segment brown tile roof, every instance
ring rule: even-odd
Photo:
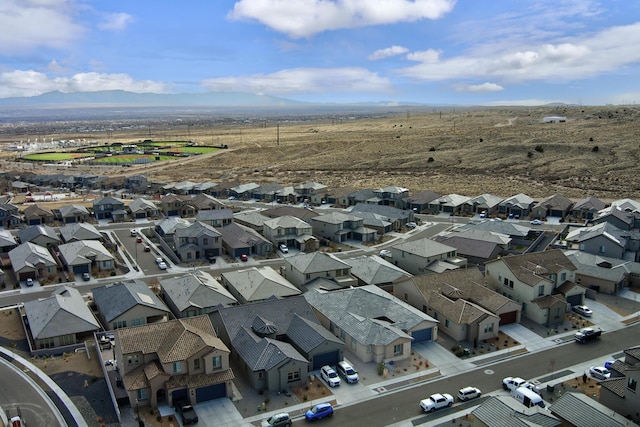
[[[552,307],[559,302],[562,302],[566,304],[566,299],[560,294],[554,294],[550,295],[544,296],[534,300],[533,302],[537,304],[541,308],[548,308]]]
[[[156,353],[162,364],[170,363],[187,359],[207,348],[213,348],[228,352],[230,351],[223,342],[216,335],[208,316],[199,316],[185,319],[180,319],[133,327],[118,329],[114,333],[118,335],[123,354],[128,354],[139,352],[146,354]]]
[[[577,268],[563,252],[559,249],[549,250],[550,251],[536,252],[527,254],[507,256],[500,258],[520,281],[531,286],[535,286],[542,280],[550,282],[549,276],[563,270],[575,271]],[[489,261],[487,264],[498,261]]]
[[[575,282],[571,281],[566,281],[561,285],[556,288],[557,291],[562,294],[565,295],[571,290],[575,287],[578,286]]]
[[[496,316],[479,306],[462,299],[451,299],[437,292],[428,292],[425,296],[429,305],[446,318],[458,324],[472,324],[488,316]]]
[[[632,347],[625,350],[624,351],[625,354],[634,358],[637,360],[640,360],[640,346],[634,346],[636,347]]]
[[[172,375],[165,384],[168,389],[183,387],[196,388],[220,383],[233,380],[235,377],[231,368],[217,372],[208,374],[185,375]]]

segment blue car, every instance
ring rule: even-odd
[[[332,416],[334,411],[332,406],[328,403],[321,403],[314,406],[306,412],[305,417],[306,421],[313,421]]]

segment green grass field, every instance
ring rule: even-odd
[[[132,154],[130,155],[121,155],[101,158],[93,160],[92,159],[92,163],[119,164],[117,163],[134,163],[136,160],[146,158],[152,162],[174,160],[176,157],[162,155],[158,156],[152,155],[136,155]],[[155,160],[157,156],[160,160]]]
[[[185,153],[194,154],[204,154],[219,150],[219,148],[212,147],[196,146],[174,147],[176,146],[167,149],[168,151]]]
[[[35,161],[66,161],[86,157],[90,157],[90,154],[86,154],[63,152],[57,153],[38,153],[30,154],[22,156],[22,159],[26,160]]]

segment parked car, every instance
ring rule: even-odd
[[[27,278],[26,281],[26,286],[29,287],[33,286],[34,282],[32,278]]]
[[[133,229],[131,229],[130,232],[130,236],[132,237],[136,237],[137,235],[137,230]]]
[[[286,244],[280,244],[279,246],[279,250],[283,253],[288,253],[288,248]]]
[[[463,388],[458,391],[458,399],[461,401],[465,401],[481,397],[481,392],[478,388],[469,386]]]
[[[529,224],[534,225],[542,225],[543,223],[542,221],[538,219],[535,219],[529,222],[531,223]]]
[[[158,256],[155,260],[156,264],[161,264],[159,263],[164,262],[163,258],[159,257]]]
[[[379,251],[379,256],[383,258],[390,257],[392,256],[391,250],[383,249]]]
[[[587,317],[591,317],[593,312],[592,311],[588,306],[584,305],[578,305],[573,307],[573,311],[583,316]]]
[[[158,268],[161,270],[166,270],[167,268],[167,264],[165,262],[161,262],[158,264]]]
[[[609,370],[603,366],[599,367],[590,367],[589,372],[590,375],[595,378],[601,380],[605,380],[610,378],[611,374]]]
[[[487,211],[485,210],[486,211],[482,211],[479,216],[481,218],[486,218],[487,216]]]
[[[305,419],[308,421],[313,421],[332,416],[334,411],[332,406],[328,403],[319,403],[314,406],[305,413]]]
[[[602,331],[598,329],[590,328],[585,328],[578,332],[574,335],[574,339],[578,342],[583,343],[594,340],[598,339],[601,335]]]
[[[611,369],[612,365],[618,360],[609,360],[604,363],[604,367],[608,370]]]
[[[175,404],[175,409],[182,421],[183,425],[194,424],[198,423],[198,417],[193,406],[186,401],[180,401]]]
[[[245,254],[241,254],[240,259],[240,260],[244,262],[248,261],[248,256]]]
[[[508,390],[512,392],[516,390],[517,388],[522,386],[523,384],[527,383],[527,381],[520,377],[507,377],[503,379],[502,385],[504,390]]]
[[[336,371],[328,365],[324,365],[321,369],[321,377],[327,382],[330,387],[336,387],[340,385],[340,379]]]
[[[293,424],[290,415],[287,413],[277,413],[270,417],[271,418],[266,419],[261,422],[261,427],[289,427]]]
[[[337,370],[340,375],[345,378],[347,383],[356,383],[360,380],[357,372],[348,362],[344,361],[340,361],[337,365]]]
[[[82,279],[85,281],[89,281],[91,278],[89,273],[87,272],[83,273],[82,274]]]
[[[453,404],[453,397],[449,394],[443,393],[445,394],[433,394],[427,398],[420,401],[420,406],[424,412],[433,412],[438,409],[449,407]]]
[[[417,223],[413,222],[408,222],[406,225],[407,228],[415,228],[417,227]]]

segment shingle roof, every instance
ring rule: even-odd
[[[95,331],[100,330],[100,326],[77,289],[63,286],[52,293],[51,297],[24,302],[24,308],[33,338],[40,339],[50,338],[70,334]]]
[[[418,204],[427,204],[432,201],[440,197],[440,195],[430,190],[424,190],[424,191],[414,194],[403,199],[405,201],[409,203]]]
[[[25,242],[8,252],[14,272],[21,272],[24,270],[35,270],[44,266],[53,266],[57,265],[48,249],[30,242]]]
[[[593,226],[576,229],[567,234],[566,239],[567,241],[576,242],[583,242],[598,236],[604,236],[614,243],[623,248],[626,246],[626,242],[628,238],[633,236],[637,239],[640,238],[638,234],[632,231],[621,230],[608,222],[603,222]]]
[[[594,197],[591,196],[584,199],[577,201],[573,207],[573,210],[594,210],[598,211],[603,209],[607,206],[605,203]]]
[[[180,228],[176,228],[174,232],[176,237],[181,238],[193,238],[191,237],[199,238],[205,235],[217,237],[221,235],[219,231],[212,226],[205,223],[199,222],[194,222],[186,227]]]
[[[408,241],[392,246],[391,251],[395,250],[405,252],[422,257],[427,258],[456,251],[456,248],[435,241],[427,238],[423,238],[421,239]]]
[[[326,342],[329,341],[337,343],[342,343],[342,341],[330,332],[316,323],[310,320],[295,314],[294,315],[286,332],[288,338],[297,345],[304,352],[309,353]]]
[[[230,248],[252,248],[261,243],[270,245],[271,243],[265,238],[253,229],[233,223],[221,228],[220,232],[225,243]]]
[[[102,262],[103,261],[113,260],[114,258],[102,244],[101,242],[93,240],[82,240],[80,241],[74,241],[57,246],[60,253],[60,255],[68,266],[91,264],[94,261]]]
[[[107,322],[109,322],[138,305],[148,307],[159,311],[168,313],[169,311],[165,304],[149,289],[145,282],[135,280],[127,282],[118,282],[97,287],[92,289],[94,300],[100,312]]]
[[[550,280],[549,275],[556,274],[562,270],[576,271],[576,267],[559,248],[550,251],[536,252],[520,255],[512,255],[503,257],[500,259],[487,262],[487,265],[496,262],[503,262],[520,281],[533,287],[542,280],[549,282]]]
[[[389,284],[412,277],[412,275],[378,256],[368,256],[364,255],[359,257],[343,259],[343,261],[351,266],[351,274],[364,283],[370,285],[376,285]]]
[[[507,221],[496,221],[486,220],[478,223],[471,223],[460,226],[456,231],[477,230],[483,230],[509,236],[524,237],[528,235],[531,228],[522,225]]]
[[[489,259],[496,254],[497,248],[499,244],[495,242],[486,241],[472,238],[468,238],[464,236],[457,235],[457,233],[446,235],[434,236],[434,240],[441,243],[454,248],[457,250],[458,255],[466,257],[474,257],[484,259]]]
[[[233,211],[229,209],[208,209],[206,210],[200,210],[196,215],[196,221],[211,221],[227,219],[233,219]]]
[[[18,233],[19,238],[22,243],[29,242],[41,236],[45,236],[49,238],[53,242],[59,242],[60,240],[55,230],[51,227],[47,225],[33,225],[25,229],[21,229]]]
[[[128,354],[139,352],[146,354],[156,354],[162,364],[185,360],[207,349],[216,349],[228,353],[229,349],[216,335],[214,329],[208,316],[198,316],[149,324],[139,326],[115,329],[114,333],[120,343],[122,354]]]
[[[74,223],[63,226],[59,230],[60,234],[64,242],[68,242],[72,240],[98,240],[102,238],[102,235],[98,229],[93,225],[89,223]]]
[[[163,279],[159,281],[166,298],[170,299],[180,312],[184,311],[190,307],[197,307],[202,309],[232,305],[237,303],[236,298],[223,286],[208,273],[200,271],[195,271],[197,272],[171,278]]]
[[[501,197],[486,193],[479,196],[474,197],[468,200],[466,204],[482,209],[489,209],[493,208],[505,199]]]
[[[570,199],[558,194],[554,194],[542,200],[534,205],[534,207],[543,207],[549,209],[567,210],[573,203]]]
[[[60,213],[63,218],[70,216],[80,215],[84,215],[88,216],[89,212],[85,206],[79,205],[66,205],[59,208]]]
[[[406,219],[413,215],[411,211],[402,210],[391,206],[363,203],[357,203],[351,210],[352,213],[356,214],[359,212],[370,212],[385,216],[390,218],[392,222],[399,219]]]
[[[298,295],[302,292],[272,268],[267,266],[258,268],[254,267],[222,273],[224,280],[240,294],[245,301],[250,302],[258,301],[266,299],[272,296],[285,297]]]
[[[331,271],[342,269],[349,269],[350,265],[343,261],[329,254],[321,252],[312,252],[314,253],[300,254],[290,257],[285,258],[285,263],[289,264],[294,268],[299,271],[306,274],[311,274],[320,272]]]
[[[311,228],[310,224],[296,217],[288,215],[283,216],[275,218],[268,220],[264,222],[264,226],[272,229],[283,228],[299,228],[306,229]]]
[[[232,342],[235,350],[252,371],[266,370],[267,371],[290,359],[297,360],[303,363],[309,363],[291,344],[268,338],[261,338],[249,331],[246,327],[242,327],[238,332]]]
[[[345,331],[363,345],[386,345],[395,341],[400,338],[411,338],[407,332],[425,321],[437,323],[436,320],[396,298],[374,285],[368,285],[360,287],[344,289],[330,292],[311,290],[304,294],[308,302],[319,312],[337,326]]]

